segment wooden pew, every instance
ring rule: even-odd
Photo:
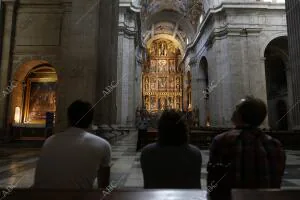
[[[196,146],[201,149],[208,149],[214,137],[220,134],[229,130],[231,129],[226,128],[215,128],[211,127],[209,128],[196,128],[191,130],[189,135],[190,139],[190,143]],[[265,133],[279,140],[283,145],[285,149],[292,149],[299,150],[300,148],[300,132],[290,131],[272,131],[264,130]],[[142,147],[157,140],[157,130],[155,129],[150,129],[146,135],[145,133],[142,137]]]
[[[103,191],[99,190],[89,191],[55,190],[45,190],[23,189],[14,189],[10,194],[5,197],[5,200],[67,200],[170,200],[174,199],[191,200],[207,200],[206,191],[196,190],[153,190],[135,189],[129,190],[131,189],[121,190],[117,189],[107,193],[105,197]]]
[[[300,188],[298,189],[275,190],[269,189],[271,190],[232,190],[232,200],[299,200],[300,198]]]

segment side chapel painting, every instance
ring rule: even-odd
[[[26,88],[25,92],[26,98],[25,96],[24,121],[26,123],[31,123],[40,124],[45,122],[46,114],[47,112],[56,113],[56,96],[57,78],[56,74],[52,73],[48,68],[44,68],[46,69],[38,70],[28,77],[26,81]]]

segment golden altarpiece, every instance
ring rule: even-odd
[[[144,63],[143,72],[143,103],[146,109],[151,113],[155,113],[161,111],[165,109],[173,109],[182,110],[182,70],[178,67],[178,63],[180,52],[178,48],[171,41],[159,39],[152,42],[148,49],[148,60]]]

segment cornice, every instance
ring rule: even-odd
[[[131,8],[129,9],[132,10],[134,12],[139,13],[141,11],[141,7],[139,6],[134,5],[132,2],[120,2],[119,5],[119,7]]]
[[[209,9],[204,17],[203,21],[198,30],[198,32],[194,39],[192,43],[191,43],[187,46],[185,54],[183,57],[182,62],[186,59],[189,54],[189,53],[197,44],[203,34],[205,29],[213,15],[223,12],[226,10],[233,9],[247,10],[252,9],[261,10],[259,9],[268,10],[285,10],[285,4],[283,3],[278,3],[258,2],[245,2],[241,3],[223,2],[218,6],[214,8]],[[210,37],[206,43],[206,46],[210,46],[211,42],[209,41],[216,37]],[[226,31],[220,31],[223,32],[234,32],[234,30],[227,29]],[[254,32],[255,34],[255,28],[254,30],[253,28]],[[254,33],[252,32],[250,31],[250,33]],[[239,29],[240,30],[243,28]]]

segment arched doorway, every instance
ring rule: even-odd
[[[267,89],[268,111],[269,125],[271,129],[278,130],[287,130],[289,122],[289,114],[287,113],[288,97],[289,92],[288,91],[287,65],[288,61],[288,44],[287,37],[282,37],[276,38],[270,42],[267,46],[265,50],[265,61],[266,83]]]
[[[209,87],[208,65],[208,61],[207,61],[206,57],[202,57],[200,61],[200,69],[199,67],[200,73],[200,90],[202,91],[198,91],[203,95],[200,100],[200,103],[203,110],[200,112],[202,112],[201,123],[202,125],[207,126],[209,127],[211,124],[210,120],[209,107],[209,98],[210,94]]]
[[[188,71],[186,76],[187,76],[186,94],[187,94],[186,106],[185,106],[187,111],[190,112],[192,111],[192,76],[190,71]]]

